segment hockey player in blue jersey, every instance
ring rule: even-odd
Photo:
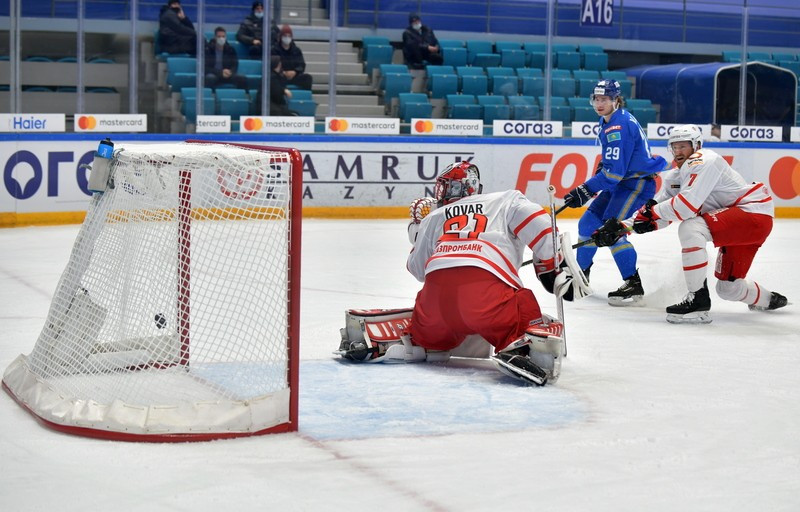
[[[665,159],[659,156],[652,156],[646,137],[640,125],[631,113],[621,107],[620,84],[614,80],[602,80],[597,83],[591,96],[591,103],[599,117],[599,138],[602,149],[602,159],[594,176],[565,195],[565,205],[572,208],[579,208],[595,197],[578,223],[579,241],[586,240],[610,218],[624,219],[629,217],[654,196],[656,189],[654,174],[666,169],[668,165]],[[608,294],[608,303],[613,306],[626,306],[640,302],[644,294],[637,267],[637,254],[631,243],[623,235],[610,249],[624,282],[619,289]],[[597,246],[586,245],[577,249],[577,262],[588,278]]]

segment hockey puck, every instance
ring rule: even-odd
[[[154,320],[156,325],[158,329],[163,329],[166,325],[167,324],[165,316],[161,313],[159,313],[155,315]]]

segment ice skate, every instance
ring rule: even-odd
[[[644,295],[644,291],[642,286],[640,277],[637,270],[632,276],[627,279],[619,289],[608,294],[608,304],[612,306],[631,306],[642,305],[641,303]]]
[[[546,384],[548,380],[548,372],[535,364],[529,357],[529,346],[525,345],[514,349],[502,351],[491,357],[491,359],[499,371],[509,376],[538,386],[542,386]]]
[[[750,310],[755,311],[769,311],[777,309],[784,307],[789,303],[786,297],[776,292],[771,292],[770,301],[767,307],[759,306],[754,304],[748,306]]]
[[[682,302],[666,307],[667,316],[666,320],[671,323],[710,323],[712,320],[709,314],[711,303],[706,281],[704,281],[702,288],[694,292],[689,292]]]

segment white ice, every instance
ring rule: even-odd
[[[713,324],[672,325],[665,322],[664,306],[682,299],[685,292],[676,227],[634,238],[647,299],[645,308],[611,308],[604,296],[622,282],[607,250],[600,249],[591,277],[595,295],[565,308],[569,354],[557,385],[543,388],[521,386],[485,364],[454,361],[447,365],[351,365],[333,359],[346,308],[409,307],[420,285],[404,270],[408,248],[404,220],[342,221],[306,219],[303,224],[300,429],[298,433],[204,443],[172,444],[123,443],[75,437],[44,429],[6,394],[0,394],[0,507],[6,511],[166,510],[181,511],[257,510],[438,511],[528,510],[589,511],[800,511],[800,326],[796,304],[775,312],[750,312],[744,304],[721,301],[714,292],[711,272]],[[78,226],[0,229],[0,371],[20,353],[29,353],[41,328],[59,276],[66,263]],[[800,302],[796,258],[800,245],[797,220],[777,220],[772,234],[757,256],[749,277]],[[522,275],[546,311],[555,314],[554,302],[526,267]],[[577,237],[575,220],[561,220],[560,227]],[[709,246],[712,268],[716,251]]]

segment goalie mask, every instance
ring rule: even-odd
[[[698,126],[689,124],[691,125],[684,125],[674,128],[670,133],[668,141],[668,145],[670,152],[674,155],[672,145],[674,142],[687,141],[691,142],[693,151],[696,151],[702,147],[702,133]]]
[[[478,167],[470,162],[464,161],[451,164],[437,177],[434,192],[434,196],[439,206],[440,205],[448,204],[462,198],[483,192],[480,182],[480,176]]]

